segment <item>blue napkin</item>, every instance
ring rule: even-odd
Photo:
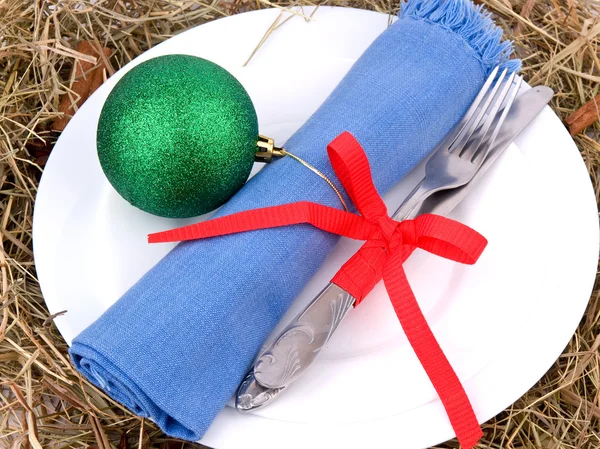
[[[230,399],[266,338],[336,243],[337,238],[304,224],[179,244],[95,322],[74,339],[70,354],[74,364],[89,380],[138,415],[151,418],[169,435],[189,440],[200,440],[216,415]],[[365,52],[317,112],[290,138],[285,147],[322,170],[330,179],[335,179],[326,154],[326,145],[340,133],[348,129],[366,149],[377,189],[383,193],[402,178],[437,144],[466,111],[491,69],[500,63],[516,70],[520,62],[508,59],[512,50],[509,42],[501,43],[501,32],[482,9],[465,0],[412,0],[404,4],[398,21],[387,29]],[[333,190],[293,159],[283,158],[264,168],[217,213],[217,217],[254,208],[305,200],[341,207]]]

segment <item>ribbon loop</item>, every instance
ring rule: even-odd
[[[471,229],[457,222],[448,219],[440,220],[441,217],[434,215],[429,214],[418,217],[415,221],[417,237],[417,246],[433,254],[461,263],[471,265],[475,263],[479,258],[487,245],[487,240],[482,236]]]
[[[374,185],[367,157],[362,147],[350,132],[343,132],[328,145],[327,150],[333,168],[340,181],[360,214],[370,221],[375,223],[381,217],[387,217],[387,208],[378,193]]]
[[[188,240],[288,225],[309,223],[322,230],[365,241],[360,250],[345,263],[331,281],[351,294],[357,306],[379,281],[383,280],[400,323],[411,345],[428,375],[444,406],[461,445],[469,449],[476,444],[482,433],[468,398],[459,380],[430,329],[406,278],[402,265],[416,248],[465,264],[475,264],[487,244],[486,239],[472,229],[455,221],[435,215],[422,215],[413,220],[397,222],[388,216],[386,207],[374,186],[366,154],[356,139],[347,131],[332,141],[327,149],[334,170],[361,216],[307,201],[243,212],[148,236],[150,242],[159,242]]]

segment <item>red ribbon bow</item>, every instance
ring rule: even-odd
[[[482,434],[471,405],[463,387],[431,331],[406,278],[402,264],[415,249],[419,248],[448,259],[467,264],[475,264],[488,241],[477,232],[458,222],[436,215],[422,215],[413,220],[396,222],[388,216],[386,207],[374,186],[367,158],[362,147],[350,133],[345,132],[332,141],[327,148],[331,163],[342,184],[361,215],[306,201],[246,211],[175,229],[148,235],[151,243],[199,239],[253,230],[305,223],[335,234],[366,241],[357,253],[347,261],[331,281],[355,297],[357,306],[382,278],[401,325],[408,339],[442,401],[459,441],[464,448],[473,448]]]

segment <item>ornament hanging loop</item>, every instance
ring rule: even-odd
[[[258,162],[270,163],[274,157],[277,158],[282,157],[286,154],[284,150],[275,146],[273,139],[259,134],[257,143],[258,149],[255,155],[255,161]]]
[[[278,158],[288,156],[300,163],[325,181],[332,189],[336,194],[342,205],[345,211],[349,211],[342,194],[335,184],[320,171],[315,167],[299,157],[283,148],[275,147],[273,139],[259,134],[257,144],[258,149],[255,154],[255,161],[258,162],[268,163],[272,162],[273,158]]]

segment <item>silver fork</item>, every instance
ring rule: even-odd
[[[494,141],[519,90],[521,79],[516,84],[514,74],[506,78],[506,69],[499,76],[497,67],[490,75],[466,114],[450,133],[438,144],[427,163],[425,176],[405,200],[392,217],[395,221],[409,218],[422,202],[432,194],[441,190],[457,188],[468,183],[478,171]],[[262,349],[255,362],[253,369],[244,380],[236,397],[236,408],[241,411],[248,411],[268,403],[286,387],[303,374],[316,358],[354,302],[354,297],[334,284],[329,284],[279,335]],[[504,109],[499,112],[504,103]]]
[[[513,85],[516,76],[515,72],[505,80],[507,73],[506,68],[494,83],[498,71],[496,67],[491,74],[466,114],[457,126],[458,132],[443,141],[440,149],[434,152],[426,164],[424,177],[407,197],[398,210],[394,215],[399,215],[403,218],[409,217],[414,209],[431,195],[441,190],[453,189],[467,184],[473,177],[484,160],[519,90],[521,78],[517,84]],[[494,120],[500,108],[506,100],[506,106],[498,120]],[[491,135],[487,133],[494,124]]]

